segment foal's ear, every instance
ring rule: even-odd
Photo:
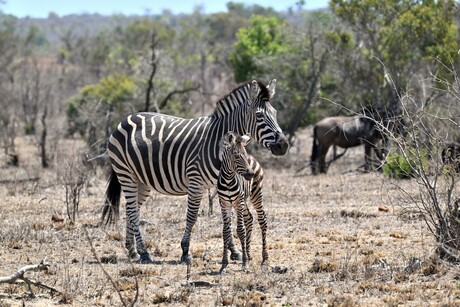
[[[250,134],[246,134],[240,137],[240,143],[245,147],[249,144],[251,139]]]
[[[230,131],[226,133],[224,137],[224,143],[226,146],[230,146],[236,143],[237,136],[234,132]]]
[[[270,99],[275,95],[276,79],[273,79],[267,86],[267,88],[269,92]]]
[[[251,105],[257,97],[260,91],[260,88],[258,82],[256,80],[252,80],[251,82],[250,89],[250,98],[249,105]]]

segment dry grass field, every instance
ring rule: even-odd
[[[91,179],[81,195],[79,215],[74,225],[67,218],[64,188],[54,170],[42,171],[34,160],[26,162],[18,169],[3,167],[0,171],[0,276],[9,276],[25,265],[37,264],[44,259],[51,264],[48,271],[26,273],[26,277],[57,289],[59,293],[33,286],[34,298],[25,284],[0,284],[0,306],[45,306],[63,304],[78,306],[119,306],[137,301],[136,305],[210,306],[458,306],[460,302],[460,272],[458,267],[444,263],[434,256],[435,243],[422,219],[416,214],[401,217],[402,204],[399,200],[400,186],[408,193],[418,193],[413,180],[389,181],[380,173],[363,173],[356,170],[363,158],[363,148],[352,149],[331,167],[327,175],[311,176],[308,169],[295,176],[300,164],[291,161],[308,159],[310,147],[307,130],[305,139],[298,142],[286,158],[260,157],[266,170],[264,202],[268,217],[269,268],[260,270],[261,250],[259,227],[255,225],[253,239],[253,259],[248,272],[242,272],[240,262],[231,261],[225,275],[218,275],[222,251],[221,224],[217,201],[214,201],[214,215],[207,216],[207,200],[202,203],[203,214],[196,223],[191,244],[193,259],[190,280],[186,281],[186,266],[177,262],[181,255],[180,242],[185,224],[185,197],[169,197],[154,193],[142,210],[142,230],[155,263],[151,265],[130,264],[123,247],[124,233],[124,215],[115,227],[105,229],[98,227],[106,181],[103,170]],[[65,217],[63,222],[52,222],[52,215]],[[38,176],[39,181],[23,181]],[[109,260],[117,263],[100,263]],[[59,161],[60,168],[66,163]],[[31,146],[30,156],[35,152]]]

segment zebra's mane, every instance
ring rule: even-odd
[[[216,102],[216,106],[215,110],[213,114],[220,113],[222,108],[233,108],[227,104],[237,105],[235,104],[241,104],[242,101],[236,101],[232,98],[239,96],[245,98],[242,100],[246,101],[249,97],[250,86],[252,82],[252,79],[241,84],[226,95],[224,96]],[[259,95],[260,99],[264,101],[270,99],[270,94],[267,88],[266,84],[259,80],[256,80],[259,86],[260,90]]]

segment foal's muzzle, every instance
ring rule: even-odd
[[[244,179],[249,181],[250,180],[254,177],[255,173],[252,171],[248,171],[246,172],[242,175],[244,178]]]
[[[269,147],[271,151],[272,154],[278,156],[286,154],[287,151],[289,147],[289,144],[287,138],[281,133],[277,133],[275,138],[275,142],[269,143]]]

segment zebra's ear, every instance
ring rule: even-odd
[[[250,106],[257,97],[260,91],[260,88],[258,82],[256,80],[252,80],[251,82],[250,89],[250,99],[249,104]]]
[[[268,92],[269,90],[270,99],[275,95],[276,79],[273,79],[267,86]]]

